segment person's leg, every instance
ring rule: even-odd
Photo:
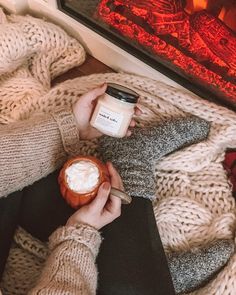
[[[5,198],[1,198],[0,201],[0,279],[2,275],[5,267],[5,265],[9,252],[13,238],[15,230],[17,226],[19,219],[20,205],[21,207],[22,192],[15,192],[17,193],[12,193],[12,194]]]
[[[141,294],[150,295],[170,295],[174,294],[171,280],[164,252],[157,228],[151,202],[149,200],[140,198],[133,198],[131,205],[123,206],[121,216],[115,221],[107,226],[101,231],[104,238],[97,261],[99,274],[98,295],[104,295],[108,294],[117,295],[137,295]],[[48,236],[59,226],[64,224],[73,211],[66,203],[60,194],[59,187],[57,182],[58,172],[56,172],[39,181],[24,190],[20,220],[20,225],[34,236],[44,241],[47,240]]]
[[[19,224],[27,231],[32,235],[42,241],[47,241],[52,232],[56,230],[60,226],[65,225],[68,218],[72,215],[75,210],[70,207],[61,196],[57,180],[59,172],[57,171],[36,182],[32,185],[24,189],[24,193],[22,201],[22,208],[20,214],[20,220]]]
[[[99,273],[98,292],[99,295],[144,295],[168,295],[175,294],[173,288],[169,271],[166,259],[156,224],[151,202],[149,200],[140,198],[133,198],[132,203],[128,206],[123,206],[121,217],[110,224],[103,229],[104,242],[102,244],[98,258]]]

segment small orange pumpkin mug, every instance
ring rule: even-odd
[[[95,157],[91,156],[78,156],[74,158],[67,161],[62,168],[59,175],[58,180],[60,188],[61,193],[63,197],[66,201],[72,208],[77,209],[80,207],[89,203],[96,197],[99,187],[102,183],[107,181],[110,182],[109,173],[105,164],[104,164],[99,160]],[[72,165],[79,162],[82,161],[90,162],[95,165],[98,169],[99,173],[99,177],[97,185],[92,190],[92,191],[84,193],[80,193],[73,190],[69,187],[66,177],[66,169]]]

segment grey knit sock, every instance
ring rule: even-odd
[[[170,153],[186,146],[203,140],[207,137],[210,127],[210,123],[200,118],[193,116],[187,116],[173,119],[162,123],[153,127],[135,128],[131,137],[121,138],[123,139],[104,136],[100,139],[99,151],[104,162],[105,161],[112,161],[120,173],[123,180],[126,192],[133,196],[142,197],[152,199],[155,194],[155,182],[153,172],[153,163]]]
[[[178,253],[170,254],[167,257],[169,267],[171,274],[174,287],[177,294],[187,293],[201,287],[209,281],[213,276],[217,274],[220,269],[225,265],[234,252],[234,244],[233,240],[219,240],[199,250],[182,253]]]

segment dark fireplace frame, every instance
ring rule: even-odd
[[[210,91],[208,86],[204,87],[204,85],[197,84],[190,80],[194,80],[194,78],[190,77],[189,78],[185,77],[171,69],[160,61],[158,62],[156,59],[160,59],[158,56],[154,59],[143,50],[135,47],[135,46],[128,42],[126,38],[120,35],[119,37],[115,34],[99,25],[96,21],[91,19],[87,17],[81,13],[75,11],[66,5],[64,0],[57,0],[58,8],[63,12],[76,20],[90,29],[124,50],[166,76],[179,84],[185,88],[189,90],[203,98],[229,108],[234,111],[236,111],[236,102],[230,101],[219,95]]]

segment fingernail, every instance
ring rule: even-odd
[[[103,189],[105,190],[109,190],[110,188],[110,183],[108,182],[104,182],[103,185]]]

